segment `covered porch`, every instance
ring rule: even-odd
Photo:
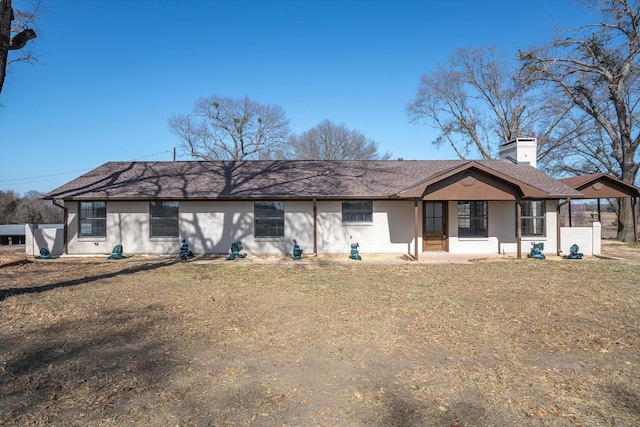
[[[436,252],[455,253],[491,253],[495,254],[514,253],[520,259],[533,241],[544,241],[546,246],[553,248],[557,245],[559,236],[554,232],[558,221],[555,208],[561,198],[581,195],[564,186],[558,194],[553,194],[474,162],[459,167],[400,192],[394,196],[414,200],[414,241],[413,256],[417,261]],[[528,233],[523,239],[523,227]]]

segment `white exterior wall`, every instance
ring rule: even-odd
[[[285,201],[285,236],[277,238],[255,238],[254,233],[254,201],[180,201],[179,222],[180,236],[176,238],[149,238],[149,202],[107,202],[107,236],[103,238],[78,238],[78,203],[68,203],[68,229],[69,237],[68,250],[70,255],[109,255],[115,245],[122,244],[124,254],[178,254],[182,239],[186,239],[195,254],[228,254],[233,242],[241,240],[245,252],[256,254],[287,254],[292,252],[294,238],[307,255],[313,253],[313,201]],[[369,223],[342,223],[342,201],[317,201],[317,244],[319,253],[350,253],[350,244],[358,242],[362,253],[407,253],[412,251],[414,238],[413,233],[414,210],[412,201],[373,201],[373,221]]]
[[[197,254],[207,253],[212,254],[220,254],[229,253],[232,242],[240,240],[247,251],[248,236],[253,236],[253,202],[240,202],[230,201],[226,202],[216,201],[181,201],[179,206],[180,220],[180,237],[177,242],[181,244],[182,239],[187,240],[192,251]]]
[[[342,201],[317,201],[318,221],[318,253],[350,253],[351,244],[359,243],[359,253],[412,253],[414,238],[414,205],[412,201],[399,201],[373,200],[373,221],[369,223],[342,223]]]
[[[561,227],[561,255],[566,256],[570,255],[570,248],[573,244],[577,244],[579,248],[579,252],[587,256],[598,255],[601,253],[601,233],[602,227],[600,222],[594,222],[591,227]]]
[[[545,203],[546,213],[545,236],[538,237],[522,236],[522,244],[521,248],[523,257],[530,253],[532,248],[532,243],[544,243],[544,248],[543,253],[549,255],[557,255],[557,227],[558,217],[556,208],[558,202],[554,200],[547,200]]]
[[[458,237],[457,208],[457,200],[449,203],[448,215],[449,229],[449,252],[462,254],[485,253],[498,253],[513,254],[517,253],[516,222],[515,201],[488,201],[488,237],[476,238]],[[546,215],[545,236],[537,237],[522,236],[522,244],[521,249],[523,254],[530,252],[532,243],[544,242],[544,253],[555,254],[557,245],[556,229],[557,219],[556,207],[558,202],[548,199],[545,203]]]
[[[295,238],[306,255],[313,254],[313,201],[285,201],[285,236],[278,238],[254,238],[254,201],[181,201],[179,209],[179,238],[149,238],[149,202],[107,202],[107,236],[103,238],[78,238],[78,203],[68,203],[68,250],[70,255],[109,255],[115,245],[121,244],[125,254],[178,254],[182,239],[186,239],[195,254],[228,254],[233,242],[241,240],[245,252],[255,254],[290,254]],[[351,244],[357,242],[361,253],[414,253],[414,202],[410,200],[373,200],[373,221],[369,223],[342,223],[342,201],[317,201],[317,249],[320,254],[340,253],[349,254]],[[489,238],[458,238],[457,233],[457,202],[453,201],[448,203],[449,252],[454,254],[517,253],[517,246],[515,232],[515,203],[511,201],[488,201]],[[530,252],[532,242],[544,242],[545,253],[556,254],[556,202],[548,200],[545,204],[547,212],[546,236],[539,238],[522,237],[522,254]],[[420,222],[418,249],[422,249],[422,206],[420,206]]]
[[[287,254],[292,252],[294,238],[307,255],[313,250],[313,202],[286,201],[284,214],[285,232],[284,237],[268,237],[256,238],[254,234],[254,201],[190,201],[180,203],[180,241],[185,238],[194,254],[225,254],[230,253],[230,246],[236,241],[241,241],[243,246],[243,252],[255,254]]]
[[[78,237],[77,203],[68,203],[68,221],[69,239],[68,250],[70,255],[110,254],[114,246],[122,244],[124,254],[178,254],[182,240],[186,239],[194,253],[228,253],[233,242],[241,240],[247,249],[245,241],[248,236],[253,236],[253,202],[226,202],[204,201],[199,202],[181,201],[179,209],[179,237],[150,237],[149,224],[149,201],[107,202],[107,234],[106,238],[86,237]]]
[[[41,225],[27,224],[25,226],[25,251],[27,255],[39,256],[41,248],[46,248],[53,257],[58,257],[63,254],[64,245],[63,240],[63,234],[64,232],[62,224],[45,224]]]
[[[119,243],[113,243],[109,249],[109,242],[107,238],[79,238],[78,234],[79,232],[79,202],[67,202],[65,205],[68,214],[67,225],[68,238],[67,249],[69,255],[87,255],[110,254],[113,247]],[[110,228],[113,222],[109,217],[110,204],[107,202],[107,233],[115,233],[118,229],[113,226],[113,232]]]
[[[500,241],[499,237],[495,235],[499,230],[502,234],[515,215],[513,202],[488,202],[488,237],[458,237],[458,201],[449,201],[448,206],[449,251],[451,253],[461,254],[470,253],[498,253]],[[515,230],[515,225],[512,225],[511,230]]]

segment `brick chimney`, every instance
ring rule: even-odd
[[[529,165],[537,168],[537,138],[518,138],[508,142],[500,146],[499,154],[499,158],[509,160],[520,165]]]

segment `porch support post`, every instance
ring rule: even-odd
[[[68,225],[67,227],[68,221],[68,211],[67,207],[63,204],[58,204],[55,199],[52,199],[52,204],[62,209],[63,209],[63,223],[64,221],[63,228],[63,254],[68,255]]]
[[[601,200],[599,197],[597,200],[597,208],[598,218],[597,216],[598,222],[601,222]]]
[[[570,205],[571,198],[567,198],[564,202],[558,203],[557,208],[556,228],[557,236],[557,255],[560,256],[562,252],[561,249],[561,210],[563,205],[568,204],[569,207]]]
[[[636,197],[632,197],[632,212],[633,216],[634,234],[634,241],[637,242],[638,240],[638,210],[637,199]]]
[[[420,199],[415,199],[414,204],[414,256],[415,260],[419,259],[418,249],[419,233],[419,203]]]
[[[572,214],[571,203],[571,199],[569,198],[567,199],[568,203],[568,217],[569,227],[572,227]]]
[[[318,252],[317,245],[317,200],[314,196],[313,201],[313,252],[316,256]]]
[[[517,259],[522,259],[522,235],[521,231],[522,225],[522,220],[521,216],[522,210],[521,203],[521,199],[518,197],[516,200],[516,226],[517,248]]]

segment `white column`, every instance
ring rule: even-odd
[[[602,223],[595,221],[592,225],[592,255],[597,255],[601,254],[601,239]]]

